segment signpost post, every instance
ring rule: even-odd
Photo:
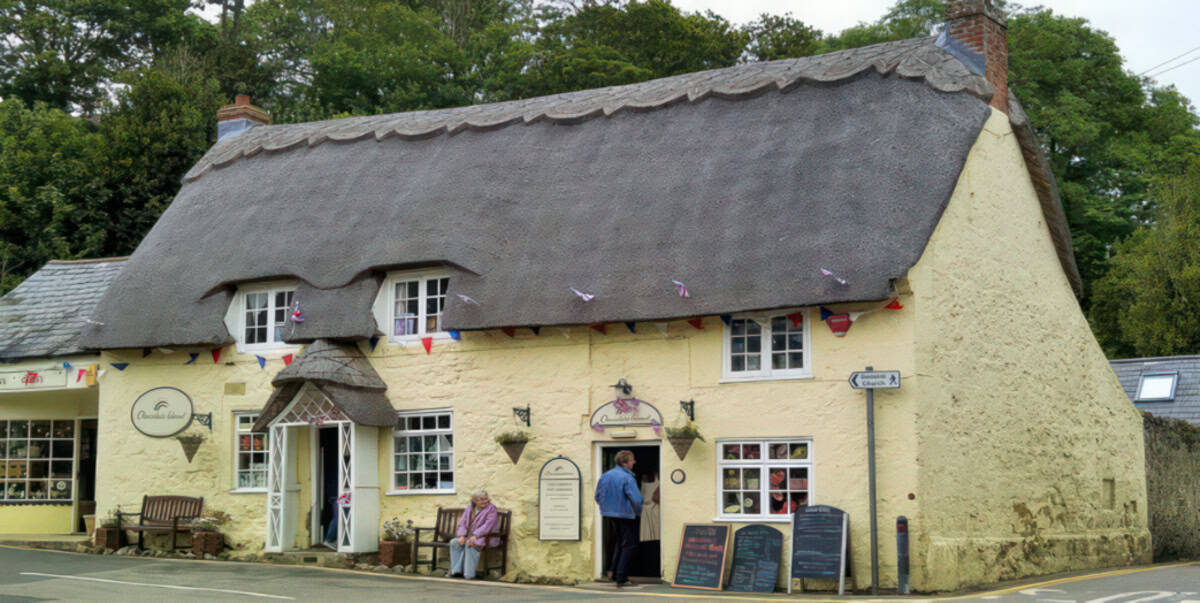
[[[867,413],[868,450],[870,513],[870,534],[872,589],[872,595],[878,595],[878,565],[875,456],[874,417],[873,407],[874,403],[874,389],[898,389],[900,385],[900,371],[875,371],[869,365],[865,371],[857,371],[852,373],[849,379],[849,383],[853,389],[867,389]]]

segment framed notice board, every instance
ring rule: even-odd
[[[792,517],[792,536],[791,573],[788,586],[791,591],[791,578],[822,578],[839,580],[839,595],[844,593],[844,582],[848,548],[848,514],[839,509],[824,505],[799,507]]]
[[[684,524],[680,544],[680,549],[672,586],[714,590],[720,590],[724,582],[726,552],[728,548],[730,529],[728,525],[712,524]]]

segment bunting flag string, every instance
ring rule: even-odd
[[[97,384],[99,364],[91,364],[86,368],[85,377],[85,382],[88,387],[93,386]]]
[[[718,315],[726,327],[731,326],[732,318],[731,314],[723,314]]]
[[[293,354],[289,354],[282,356],[282,358],[283,362],[284,360],[285,366],[289,366],[292,362],[294,357]]]
[[[623,324],[629,329],[630,333],[636,333],[636,323],[633,321],[627,321]]]
[[[107,372],[107,370],[102,369],[97,372],[96,381],[100,381],[99,380],[104,377]]]
[[[162,347],[156,348],[156,350],[165,355],[174,354],[175,350],[168,348]]]
[[[381,338],[377,335],[373,335],[369,340],[369,346],[371,351],[375,350]]]
[[[79,369],[77,374],[76,383],[80,382],[86,372],[86,369]]]
[[[685,298],[690,298],[690,293],[685,284],[680,281],[676,280],[672,280],[672,283],[676,286],[679,296]]]
[[[540,326],[531,326],[533,327],[528,327],[533,333],[536,336],[540,336],[540,332],[541,328]]]
[[[606,334],[606,325],[601,323],[602,324],[594,324],[588,326],[592,329],[602,334]]]
[[[69,371],[71,368],[71,366],[69,362],[64,362],[63,365],[64,370],[65,370]]]
[[[197,359],[199,355],[199,353],[189,353],[189,360],[184,364],[187,365],[194,364]]]
[[[583,292],[573,287],[569,287],[570,291],[572,292],[586,303],[594,299],[595,295]]]
[[[431,350],[433,338],[428,336],[422,338],[420,340],[427,354],[427,355],[431,354]]]
[[[833,312],[823,306],[819,306],[820,314],[820,320],[825,321],[831,316],[833,316]]]
[[[893,298],[890,303],[885,306],[884,305],[885,309],[895,310],[899,310],[905,307],[900,303],[898,298]]]
[[[698,330],[703,330],[702,318],[697,317],[697,318],[688,319],[687,322],[692,326]]]
[[[142,355],[143,358],[150,356],[152,352],[152,348],[146,347],[148,348],[143,348]]]
[[[457,294],[457,297],[466,304],[479,306],[479,303],[471,297],[461,294]]]
[[[848,284],[846,280],[838,276],[834,273],[824,268],[820,268],[820,272],[825,276],[831,278],[843,286]]]
[[[668,334],[669,322],[655,322],[651,324],[665,336]]]
[[[449,334],[452,340],[458,341],[461,339],[461,335],[459,331],[449,331]]]
[[[255,356],[260,366],[260,370],[265,368],[266,358],[260,355],[255,354]]]
[[[221,356],[222,348],[214,348],[211,352],[214,364],[219,362],[220,356]]]
[[[129,365],[129,363],[110,363],[110,365],[120,371],[124,371]]]
[[[511,327],[503,327],[499,330],[506,335],[511,338],[515,337],[515,328]]]
[[[792,323],[793,328],[798,328],[803,321],[804,315],[803,311],[798,311],[787,315],[787,317]]]

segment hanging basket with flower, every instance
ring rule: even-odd
[[[667,439],[671,444],[680,460],[684,460],[693,443],[697,439],[704,440],[695,423],[690,421],[684,425],[679,427],[665,427]]]
[[[509,432],[502,433],[496,436],[495,440],[506,452],[515,465],[518,461],[524,448],[531,438],[528,432],[518,430]]]

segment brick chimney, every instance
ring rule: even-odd
[[[1006,17],[994,4],[992,0],[953,0],[947,4],[946,15],[947,21],[944,34],[938,43],[963,60],[973,72],[985,76],[996,91],[989,105],[1008,113],[1008,87],[1007,83],[1008,69],[1008,57],[1006,35]]]
[[[222,106],[217,112],[218,128],[218,142],[237,135],[256,126],[270,124],[270,117],[264,110],[251,104],[249,95],[236,95],[234,104]]]

